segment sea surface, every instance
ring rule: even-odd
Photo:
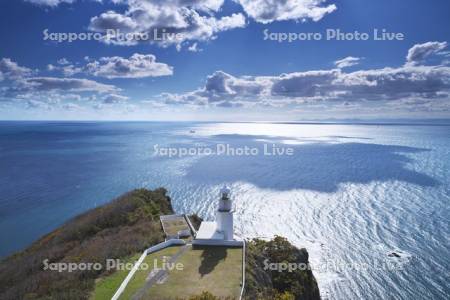
[[[231,187],[235,213],[235,230],[240,236],[267,238],[281,234],[298,246],[307,248],[323,299],[450,299],[450,127],[446,126],[229,123],[89,122],[0,122],[0,256],[4,257],[27,246],[33,241],[78,214],[109,201],[124,192],[139,187],[154,188],[162,186],[169,190],[175,210],[179,213],[197,213],[206,219],[213,219],[219,190],[225,183]],[[227,147],[227,153],[212,153],[218,147]],[[251,153],[240,153],[249,148]]]

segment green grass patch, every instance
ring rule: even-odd
[[[125,279],[129,272],[128,270],[119,270],[108,276],[97,279],[91,300],[110,300],[123,281]],[[137,254],[123,261],[126,263],[132,263],[136,262],[139,258],[141,254]]]
[[[179,251],[180,247],[176,246],[172,246],[174,247],[169,247],[151,254],[144,259],[143,263],[149,266],[148,270],[139,269],[135,274],[132,279],[127,286],[120,298],[122,300],[131,299],[134,294],[141,288],[145,285],[146,279],[153,268],[156,259],[158,267],[161,267],[162,259],[165,256],[171,256]]]
[[[197,247],[189,250],[180,257],[177,262],[183,263],[183,271],[175,270],[170,271],[168,277],[164,283],[160,284],[156,284],[149,289],[146,294],[146,299],[165,299],[188,298],[189,296],[201,294],[203,291],[207,291],[218,297],[233,299],[238,299],[240,294],[242,278],[242,248],[218,247]]]

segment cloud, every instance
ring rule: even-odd
[[[285,21],[289,20],[300,21],[309,20],[318,21],[326,15],[336,10],[336,4],[326,4],[327,0],[233,0],[239,3],[243,11],[224,16],[221,10],[225,0],[111,0],[116,4],[122,4],[115,10],[108,10],[90,19],[89,27],[90,31],[105,33],[109,30],[119,30],[121,34],[130,34],[137,36],[147,35],[144,40],[138,38],[130,39],[122,39],[120,34],[111,34],[109,39],[104,39],[103,42],[120,45],[135,45],[141,43],[155,43],[162,46],[176,45],[179,49],[185,41],[209,41],[215,39],[218,33],[238,28],[244,28],[247,24],[245,14],[257,22],[265,24],[277,21]],[[33,3],[48,6],[56,6],[61,3],[72,3],[76,0],[26,0]],[[176,39],[161,38],[162,33],[171,34],[179,34]]]
[[[276,21],[299,20],[311,19],[314,21],[318,21],[324,17],[327,14],[331,13],[337,9],[336,5],[332,4],[324,6],[325,0],[248,0],[237,0],[242,6],[245,12],[256,21],[261,23],[266,24]]]
[[[42,77],[30,77],[32,78],[27,78],[21,81],[19,81],[18,90],[25,91],[59,91],[82,92],[94,92],[101,93],[114,92],[119,90],[118,88],[112,85],[104,84],[91,80],[86,79],[70,78]]]
[[[103,99],[103,103],[106,104],[110,104],[123,103],[125,102],[130,98],[128,97],[116,94],[108,94],[110,95],[106,95]]]
[[[224,2],[224,0],[167,0],[163,2],[179,7],[183,6],[188,7],[192,7],[200,11],[209,12],[217,12],[222,6]],[[157,4],[162,2],[159,0],[146,0],[148,1]]]
[[[0,77],[8,80],[7,84],[0,87],[0,101],[24,103],[26,109],[41,109],[50,110],[58,108],[65,110],[79,110],[84,108],[81,105],[68,102],[69,101],[76,101],[80,103],[86,101],[101,102],[106,104],[123,103],[127,101],[128,97],[117,94],[122,90],[114,85],[101,83],[96,81],[82,78],[67,78],[36,76],[37,70],[33,71],[28,68],[20,66],[9,58],[5,58],[0,61]],[[69,69],[75,69],[74,65],[70,64],[68,60],[58,60],[58,66],[48,65],[47,68],[49,71],[58,70],[65,72]],[[83,68],[78,67],[78,73]],[[101,94],[97,98],[96,94]]]
[[[83,71],[83,67],[78,67],[72,64],[66,65],[58,65],[48,64],[47,66],[47,70],[51,72],[58,71],[62,72],[64,75],[65,76],[70,77],[76,74],[82,73]]]
[[[132,18],[128,16],[112,11],[108,11],[92,18],[89,26],[91,30],[103,32],[109,29],[118,29],[122,30],[126,32],[130,32],[136,29],[138,26],[137,22]]]
[[[43,109],[47,110],[51,108],[51,106],[47,103],[42,101],[32,100],[34,99],[30,99],[26,101],[26,108],[29,109]]]
[[[147,34],[145,42],[156,43],[163,46],[174,45],[180,45],[186,41],[206,41],[214,39],[217,33],[237,28],[244,27],[246,24],[244,15],[240,13],[235,13],[228,16],[216,17],[214,13],[218,12],[224,1],[212,0],[171,0],[167,1],[153,0],[126,0],[128,8],[124,13],[112,11],[108,11],[92,18],[90,22],[89,29],[93,31],[105,33],[108,30],[120,30],[120,33],[138,35]],[[129,40],[119,39],[117,34],[113,38],[104,42],[124,45],[132,45],[143,41],[136,39]],[[163,33],[168,34],[178,34],[177,38],[161,38]]]
[[[431,66],[420,66],[407,64],[401,67],[363,70],[351,72],[345,72],[341,69],[315,70],[268,76],[241,76],[237,77],[222,71],[217,71],[207,77],[204,86],[196,90],[182,94],[173,94],[167,93],[160,96],[166,104],[207,105],[225,107],[243,106],[280,107],[314,105],[326,101],[330,103],[372,103],[401,102],[409,99],[422,100],[433,103],[440,101],[449,101],[450,89],[450,67],[442,64]]]
[[[4,58],[0,60],[0,81],[3,79],[15,79],[31,75],[32,74],[32,70],[28,68],[20,66],[9,58]]]
[[[78,104],[74,103],[65,103],[67,104],[63,104],[62,107],[63,109],[71,111],[79,111],[84,109],[83,107]]]
[[[168,76],[173,74],[173,67],[170,66],[164,63],[157,62],[155,56],[151,54],[147,54],[147,55],[135,53],[129,58],[124,58],[116,56],[112,57],[103,57],[98,61],[92,61],[86,65],[85,69],[87,73],[100,77],[105,77],[110,79],[115,78],[136,78],[151,77]]]
[[[199,48],[198,49],[198,45],[196,42],[194,43],[190,46],[188,47],[188,51],[195,52],[200,52],[203,50]]]
[[[157,62],[155,56],[151,54],[145,54],[134,53],[130,58],[125,58],[117,56],[111,57],[103,57],[98,60],[88,59],[86,64],[82,65],[78,63],[73,64],[66,60],[64,61],[58,60],[58,65],[48,64],[46,69],[51,72],[56,71],[62,72],[65,76],[70,77],[80,73],[88,74],[93,76],[109,78],[109,79],[118,78],[136,78],[151,77],[168,76],[173,74],[173,67],[170,66],[164,63]]]
[[[335,66],[340,69],[353,66],[358,65],[361,59],[361,58],[349,56],[348,57],[338,60],[334,62]]]
[[[70,61],[65,58],[60,58],[62,59],[58,59],[57,62],[59,65],[66,65],[70,64]]]
[[[81,67],[77,67],[73,65],[66,65],[61,68],[60,68],[64,75],[70,77],[76,74],[83,72],[83,68]]]
[[[413,47],[409,49],[406,59],[408,64],[417,64],[423,62],[423,60],[433,54],[437,54],[438,53],[447,47],[447,43],[445,42],[426,42],[428,43],[418,44],[414,45]]]
[[[42,6],[46,6],[55,7],[62,3],[72,3],[76,1],[74,0],[24,0],[27,2]]]

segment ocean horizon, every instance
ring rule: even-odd
[[[34,241],[81,213],[106,203],[132,189],[164,187],[168,190],[175,213],[196,213],[207,220],[214,217],[215,201],[221,187],[226,184],[231,188],[235,212],[235,231],[244,238],[269,238],[275,235],[286,236],[294,245],[308,249],[313,272],[318,281],[323,299],[445,299],[450,292],[448,277],[450,236],[450,181],[450,144],[449,125],[444,123],[418,124],[413,122],[358,124],[290,122],[279,123],[185,122],[159,122],[35,121],[0,121],[0,257],[5,257],[28,246]],[[208,149],[212,152],[220,145],[230,150],[222,153],[203,153]],[[247,148],[254,152],[239,154],[237,149]],[[192,153],[183,153],[184,149],[194,149]],[[292,155],[285,154],[288,149],[292,150]]]

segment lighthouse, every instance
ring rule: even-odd
[[[231,194],[230,190],[227,186],[223,186],[220,190],[219,193],[217,209],[215,213],[215,221],[203,221],[200,226],[199,230],[195,233],[195,238],[192,243],[196,245],[225,246],[243,246],[243,241],[234,235],[233,224],[233,204],[229,194]]]
[[[220,195],[218,209],[216,213],[217,227],[217,231],[223,234],[225,240],[233,240],[234,236],[233,229],[233,222],[232,201],[230,198],[230,189],[225,186],[220,190]]]

